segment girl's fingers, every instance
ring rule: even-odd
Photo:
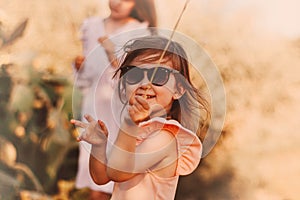
[[[98,123],[100,127],[106,136],[108,136],[108,132],[107,128],[104,123],[100,120],[98,120]]]
[[[141,105],[142,105],[143,108],[147,110],[151,109],[150,108],[149,104],[148,104],[147,100],[140,96],[136,96],[136,101]]]
[[[144,108],[140,103],[136,102],[132,107],[133,107],[137,110],[135,111],[144,111],[145,109]]]
[[[82,134],[80,134],[76,139],[77,143],[78,142],[82,141]]]
[[[136,112],[133,107],[128,107],[128,112],[131,117],[135,112]]]
[[[76,120],[73,119],[69,121],[76,126],[83,128],[86,128],[87,126],[87,124],[83,122]]]
[[[131,106],[131,109],[136,113],[138,113],[141,112],[141,108],[143,107],[141,105],[138,107],[138,105],[137,104],[135,104]],[[139,108],[140,107],[140,108]]]
[[[95,121],[95,119],[90,115],[87,114],[84,116],[87,121],[90,122]]]

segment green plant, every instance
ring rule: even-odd
[[[75,175],[77,160],[76,154],[69,157],[69,153],[76,150],[78,145],[74,138],[74,127],[68,122],[72,114],[72,97],[73,87],[66,77],[50,72],[39,72],[34,69],[32,60],[27,64],[18,67],[16,63],[1,63],[0,72],[0,160],[0,194],[5,194],[5,196],[0,195],[0,199],[12,199],[17,197],[22,190],[31,190],[43,193],[55,193],[61,169],[67,164],[72,165],[71,169],[64,173],[63,178],[68,179],[72,179]],[[21,37],[29,20],[25,20],[10,34],[5,33],[0,29],[0,40],[1,38],[0,51],[13,44],[17,39]],[[15,69],[21,67],[22,71],[19,73],[24,76],[19,76],[15,73],[10,73],[11,69]]]

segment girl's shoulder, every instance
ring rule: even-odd
[[[141,127],[147,128],[147,130],[151,131],[151,132],[159,130],[166,130],[170,132],[175,136],[181,135],[184,136],[193,138],[197,138],[196,134],[190,130],[182,126],[178,121],[171,119],[167,119],[160,117],[156,117],[144,122],[142,122],[138,125]]]
[[[144,127],[147,132],[156,132],[160,130],[165,131],[172,133],[176,139],[177,143],[178,157],[178,166],[176,172],[177,175],[185,175],[189,174],[195,170],[199,163],[201,158],[202,150],[202,145],[200,140],[196,134],[188,129],[182,126],[178,121],[174,120],[168,120],[160,117],[156,117],[149,120],[145,122],[139,124],[140,127]]]

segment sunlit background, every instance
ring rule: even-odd
[[[182,179],[179,185],[177,199],[229,200],[233,199],[250,200],[296,200],[300,198],[300,162],[298,158],[300,154],[300,137],[299,130],[300,108],[299,104],[300,96],[300,20],[300,2],[296,0],[191,0],[177,30],[192,38],[205,49],[220,71],[225,85],[227,100],[227,110],[223,136],[212,153],[205,157],[195,173]],[[71,62],[76,55],[81,53],[81,46],[78,29],[82,21],[87,17],[93,15],[108,16],[107,0],[48,1],[34,0],[0,0],[0,65],[5,65],[14,83],[8,111],[14,112],[14,116],[4,116],[4,110],[1,110],[1,123],[9,123],[9,128],[15,136],[6,136],[21,145],[24,138],[31,141],[44,141],[42,148],[45,152],[49,148],[62,147],[54,140],[43,140],[32,134],[36,129],[31,128],[31,133],[27,133],[29,117],[35,116],[28,108],[32,105],[36,110],[41,103],[46,105],[36,93],[30,91],[28,84],[33,77],[36,81],[41,73],[53,94],[48,107],[49,118],[46,123],[50,131],[60,130],[70,133],[73,129],[66,124],[71,112],[67,101],[72,83]],[[156,0],[158,19],[160,28],[173,28],[185,1],[181,0]],[[0,138],[1,160],[4,166],[13,166],[20,153]],[[4,40],[27,18],[27,24],[22,35],[6,45]],[[7,187],[5,171],[0,171],[0,199],[6,199],[3,193]],[[70,146],[75,145],[73,136],[62,138]],[[48,177],[55,176],[56,171],[47,168]],[[57,121],[56,114],[63,111],[62,119]],[[6,134],[2,124],[0,137]],[[8,87],[1,82],[1,91]],[[13,177],[20,177],[15,173],[9,173]],[[21,186],[12,181],[16,189]],[[32,94],[31,101],[25,98]],[[24,153],[27,149],[17,148]],[[5,119],[15,119],[12,123]],[[52,151],[59,155],[58,150]],[[52,177],[51,181],[58,181]],[[61,176],[56,178],[65,179]],[[56,163],[54,169],[58,168]]]

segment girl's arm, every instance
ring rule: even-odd
[[[172,134],[165,130],[161,130],[154,133],[144,141],[140,145],[136,146],[136,137],[140,128],[134,123],[123,122],[119,131],[118,136],[107,157],[106,154],[107,138],[108,132],[103,122],[94,120],[91,116],[88,115],[84,117],[87,119],[88,123],[84,123],[76,120],[71,120],[71,123],[86,130],[79,136],[78,140],[83,140],[93,145],[92,146],[90,161],[90,172],[92,177],[97,184],[103,184],[111,180],[118,182],[126,181],[138,174],[143,173],[150,169],[153,171],[161,169],[170,165],[176,162],[177,154],[176,140]]]
[[[148,170],[159,170],[161,166],[166,167],[176,161],[177,155],[177,150],[176,141],[173,135],[169,131],[161,130],[151,134],[147,139],[137,146],[136,144],[137,140],[136,138],[139,132],[140,127],[135,124],[148,118],[149,118],[149,107],[147,102],[141,97],[137,97],[137,103],[129,108],[129,116],[127,116],[121,125],[118,136],[107,158],[107,175],[116,182],[125,181],[140,173],[144,173]],[[134,106],[138,107],[133,108]]]
[[[89,163],[89,168],[90,174],[93,180],[96,184],[101,185],[108,183],[110,180],[106,174],[106,144],[99,146],[92,145]]]
[[[177,156],[177,150],[176,141],[173,135],[169,132],[165,130],[161,130],[154,133],[144,141],[140,145],[136,146],[136,139],[135,134],[138,127],[134,127],[127,124],[123,124],[118,136],[110,153],[107,158],[107,173],[108,177],[114,181],[119,182],[125,181],[130,179],[140,173],[144,173],[148,170],[155,171],[166,167],[176,162]]]
[[[77,120],[72,119],[71,122],[73,124],[84,129],[84,130],[77,139],[79,141],[85,141],[91,144],[92,146],[90,156],[90,173],[95,183],[101,185],[106,183],[110,181],[110,180],[106,174],[106,149],[108,132],[106,127],[104,123],[103,122],[99,120],[97,121],[93,119],[90,115],[86,115],[85,117],[88,122],[89,123],[85,123]]]
[[[125,123],[124,122],[120,129],[118,135],[114,144],[108,156],[107,167],[107,175],[113,180],[117,182],[120,182],[125,181],[131,178],[137,174],[134,171],[136,144],[136,138],[134,134],[137,132],[137,127],[133,125],[129,125]],[[127,132],[134,133],[131,135],[127,133]]]

